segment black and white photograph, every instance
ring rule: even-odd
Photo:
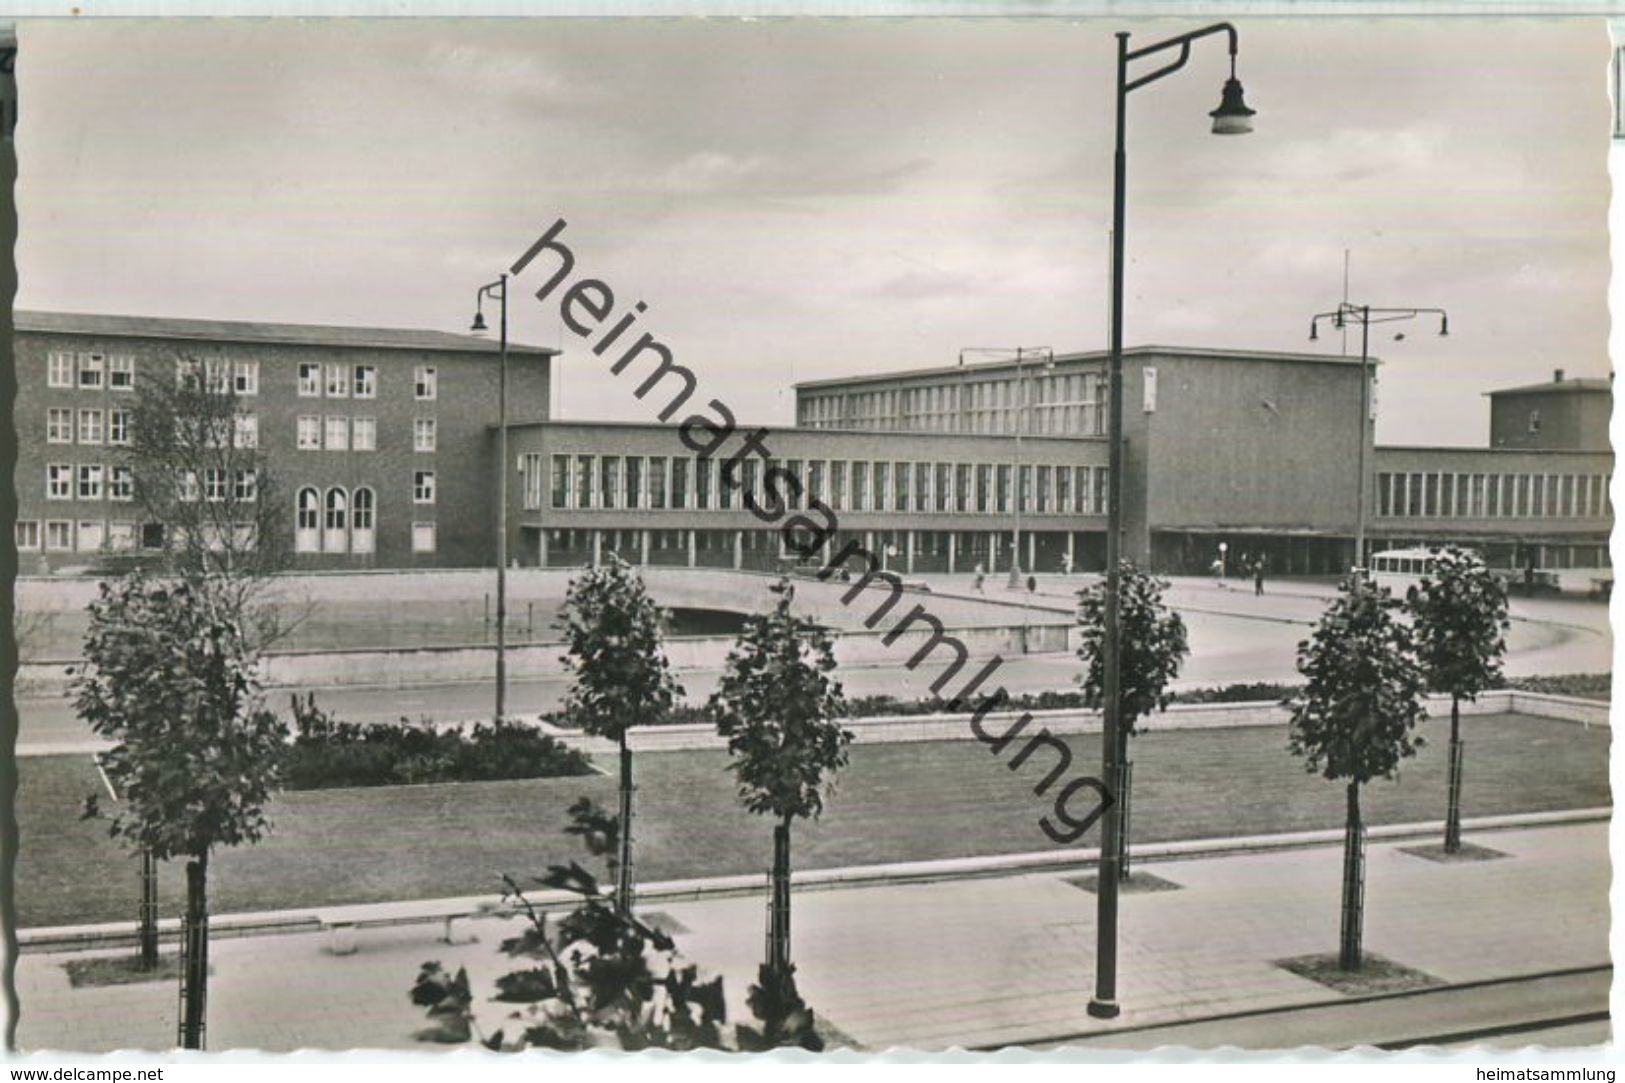
[[[1198,4],[1165,17],[1107,7],[974,17],[15,18],[0,35],[16,290],[9,322],[13,550],[9,1057],[370,1050],[429,1062],[447,1052],[1036,1053],[1083,1061],[1163,1049],[1461,1055],[1603,1065],[1612,1049],[1610,158],[1625,152],[1608,18],[1454,15],[1288,17]]]

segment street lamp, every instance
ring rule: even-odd
[[[1234,74],[1238,34],[1231,24],[1222,22],[1132,51],[1128,48],[1129,32],[1118,32],[1112,247],[1111,323],[1108,389],[1109,447],[1105,603],[1103,646],[1103,775],[1114,796],[1122,792],[1123,735],[1120,727],[1119,572],[1122,520],[1122,374],[1126,169],[1125,135],[1127,94],[1184,67],[1194,41],[1221,32],[1227,34],[1231,66],[1219,107],[1211,112],[1214,135],[1247,134],[1255,111],[1246,106],[1241,85]],[[1097,966],[1095,994],[1087,1009],[1096,1018],[1116,1018],[1120,1010],[1116,997],[1116,969],[1121,822],[1116,800],[1105,809],[1097,889]],[[1129,80],[1129,63],[1177,47],[1178,58],[1136,79]]]
[[[1370,390],[1369,328],[1372,324],[1410,320],[1422,315],[1438,315],[1440,319],[1439,336],[1448,337],[1448,316],[1443,308],[1374,308],[1341,302],[1336,310],[1315,315],[1311,320],[1310,341],[1318,341],[1318,321],[1328,318],[1334,327],[1341,330],[1351,321],[1358,322],[1361,328],[1361,373],[1360,426],[1357,453],[1357,495],[1354,558],[1354,567],[1357,572],[1366,566],[1365,539],[1368,508],[1366,449],[1369,441],[1371,421]]]
[[[496,553],[497,566],[495,722],[501,723],[505,716],[507,682],[505,648],[507,539],[508,531],[508,502],[507,498],[508,454],[507,384],[508,380],[508,308],[507,273],[502,273],[498,280],[480,287],[477,293],[476,314],[469,330],[475,333],[485,332],[487,328],[483,315],[483,301],[488,296],[497,300],[500,306],[498,480],[498,527]]]

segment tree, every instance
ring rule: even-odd
[[[1154,710],[1163,711],[1174,697],[1169,685],[1178,675],[1189,649],[1185,624],[1179,614],[1167,608],[1162,599],[1169,582],[1152,576],[1125,559],[1119,565],[1119,733],[1122,744],[1117,758],[1123,771],[1114,788],[1120,802],[1119,865],[1123,876],[1128,876],[1131,762],[1128,755],[1128,739],[1138,732],[1137,721]],[[1098,710],[1105,703],[1105,626],[1106,584],[1103,580],[1078,591],[1079,646],[1076,655],[1087,664],[1079,679],[1087,705]]]
[[[662,613],[631,566],[614,557],[570,582],[562,613],[567,652],[561,661],[575,679],[560,710],[559,719],[590,734],[618,742],[620,759],[619,852],[617,856],[615,906],[622,915],[630,915],[633,904],[633,756],[626,740],[629,728],[637,723],[656,724],[663,720],[685,693],[672,674],[663,650]]]
[[[288,566],[290,551],[282,494],[259,441],[257,418],[238,395],[231,361],[178,357],[174,375],[150,373],[140,379],[128,420],[127,442],[113,469],[127,471],[133,499],[146,522],[141,550],[156,553],[155,570],[187,582],[213,608],[240,627],[250,648],[258,651],[288,632],[288,625],[270,598],[271,577]]]
[[[1356,574],[1344,579],[1338,595],[1322,616],[1311,637],[1298,645],[1297,667],[1307,684],[1282,703],[1291,710],[1289,749],[1304,759],[1307,771],[1347,782],[1347,799],[1340,964],[1345,971],[1360,969],[1363,913],[1364,829],[1360,819],[1359,786],[1376,778],[1392,779],[1401,763],[1425,743],[1413,730],[1424,715],[1424,676],[1409,628],[1394,617],[1399,604],[1387,591]]]
[[[1451,854],[1460,850],[1462,769],[1465,750],[1459,734],[1459,702],[1476,700],[1478,693],[1499,683],[1502,658],[1506,650],[1505,633],[1509,626],[1506,587],[1476,553],[1450,546],[1435,555],[1433,571],[1407,592],[1406,607],[1411,616],[1418,651],[1431,690],[1451,695],[1451,729],[1444,850]]]
[[[206,868],[213,848],[257,842],[269,828],[264,808],[278,781],[280,756],[288,736],[285,723],[261,705],[251,654],[239,627],[210,608],[198,590],[189,583],[159,584],[136,572],[115,583],[104,583],[90,608],[91,622],[84,649],[86,664],[72,679],[78,712],[98,735],[115,742],[100,763],[121,804],[110,822],[109,834],[158,860],[186,857],[188,894],[184,943],[182,1047],[202,1048],[207,971]],[[87,799],[87,816],[99,813],[94,797]]]
[[[723,676],[707,707],[727,742],[742,804],[753,813],[774,818],[774,853],[769,930],[769,954],[754,994],[768,1002],[796,998],[790,959],[790,834],[794,819],[819,817],[835,773],[846,765],[852,734],[838,723],[847,712],[841,686],[832,676],[836,666],[831,635],[821,624],[791,612],[793,589],[786,578],[770,588],[778,597],[770,612],[749,617],[726,661]]]

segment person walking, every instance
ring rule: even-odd
[[[1255,595],[1260,596],[1264,595],[1264,580],[1266,568],[1266,558],[1261,553],[1255,560],[1252,568],[1255,587]]]
[[[975,567],[975,572],[974,587],[977,592],[985,594],[984,588],[986,576],[984,568],[982,564],[978,563]]]

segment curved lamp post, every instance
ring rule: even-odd
[[[1119,571],[1122,521],[1122,377],[1126,162],[1125,137],[1127,94],[1184,67],[1194,41],[1221,32],[1227,35],[1231,62],[1230,75],[1223,88],[1220,106],[1210,112],[1213,134],[1228,135],[1250,133],[1254,111],[1245,105],[1242,85],[1234,74],[1238,34],[1231,24],[1222,22],[1131,51],[1128,32],[1118,32],[1112,257],[1111,323],[1108,404],[1109,467],[1103,660],[1103,775],[1113,795],[1121,792],[1124,735],[1120,731]],[[1095,994],[1087,1009],[1096,1018],[1115,1018],[1120,1010],[1116,997],[1116,967],[1121,819],[1115,800],[1104,813],[1097,890],[1097,965]],[[1178,56],[1135,80],[1129,78],[1130,63],[1177,47]]]
[[[1317,314],[1311,319],[1310,341],[1318,340],[1318,325],[1321,320],[1330,320],[1334,328],[1341,330],[1351,322],[1357,322],[1361,328],[1361,374],[1360,431],[1357,452],[1357,495],[1355,529],[1354,567],[1357,571],[1366,567],[1366,530],[1368,495],[1367,447],[1372,423],[1370,400],[1371,378],[1369,352],[1369,327],[1374,324],[1414,319],[1423,315],[1437,315],[1440,319],[1439,336],[1448,337],[1448,314],[1442,308],[1377,308],[1353,305],[1343,301],[1335,311]]]
[[[507,540],[508,532],[508,502],[507,498],[508,454],[507,384],[508,380],[508,275],[504,272],[497,281],[481,286],[477,292],[476,314],[470,328],[475,333],[485,332],[487,328],[483,315],[483,300],[489,296],[496,300],[500,307],[499,383],[498,492],[496,643],[496,680],[494,718],[499,724],[505,716],[507,682],[505,650]]]

